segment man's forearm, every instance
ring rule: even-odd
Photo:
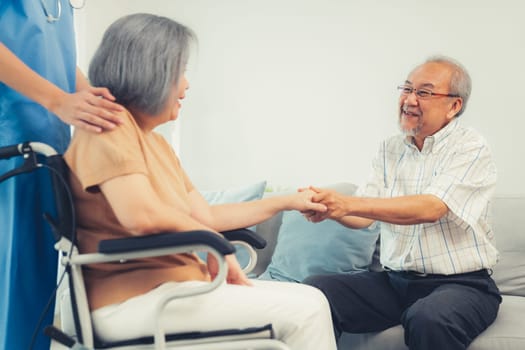
[[[373,224],[376,220],[361,217],[353,216],[345,216],[339,219],[336,219],[336,221],[345,226],[354,229],[360,229],[368,227]]]
[[[438,220],[448,212],[448,208],[443,201],[432,195],[414,195],[391,198],[372,198],[348,197],[347,205],[349,217],[345,219],[346,216],[341,219],[341,223],[353,228],[352,224],[360,224],[356,219],[363,218],[391,223],[401,225],[408,225],[429,222],[434,222]],[[356,215],[358,218],[351,218]]]

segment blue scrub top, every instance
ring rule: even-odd
[[[48,174],[43,169],[30,174],[17,176],[0,184],[0,349],[27,350],[39,319],[56,284],[57,256],[53,248],[53,239],[49,228],[42,218],[42,212],[53,212],[52,195],[49,189]],[[40,0],[0,0],[0,41],[32,69],[67,92],[75,91],[76,59],[74,39],[73,12],[67,0],[42,0],[50,13],[57,14],[57,1],[61,1],[62,13],[58,21],[51,23],[47,21]],[[27,141],[37,141],[47,143],[60,152],[64,152],[70,140],[70,129],[52,113],[0,82],[0,147]],[[0,160],[0,175],[18,166],[23,159]],[[40,328],[34,350],[49,350],[49,341]],[[53,303],[43,323],[44,326],[52,323],[54,310]]]
[[[50,23],[46,20],[40,0],[1,0],[0,5],[0,41],[6,46],[27,65],[42,76],[69,93],[75,91],[76,59],[72,10],[67,0],[43,0],[48,10],[52,13],[56,13],[57,1],[62,1],[62,15],[58,21]],[[65,151],[70,139],[69,127],[46,109],[13,90],[4,84],[0,83],[0,146],[29,140],[45,142],[56,148],[60,152]]]

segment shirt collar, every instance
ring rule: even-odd
[[[424,143],[421,153],[434,153],[438,152],[448,143],[449,137],[458,126],[459,122],[456,117],[451,121],[444,127],[434,134],[426,137]],[[404,141],[407,146],[417,149],[413,142],[413,136],[407,136]]]

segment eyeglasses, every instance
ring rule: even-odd
[[[414,92],[418,98],[425,99],[427,99],[433,96],[450,97],[460,97],[460,96],[456,94],[452,94],[436,93],[429,89],[423,88],[419,89],[415,89],[414,87],[407,85],[401,85],[396,88],[401,92],[402,95],[409,95]]]

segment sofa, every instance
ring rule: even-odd
[[[493,270],[493,276],[503,296],[503,300],[496,321],[469,345],[469,350],[487,350],[504,349],[521,350],[525,349],[525,235],[521,233],[521,227],[525,227],[525,197],[495,196],[493,203],[493,227],[495,234],[497,247],[500,253],[500,260]],[[402,326],[396,326],[380,332],[360,334],[343,333],[338,344],[338,349],[367,350],[398,350],[407,349],[404,343]],[[252,277],[264,275],[272,263],[272,257],[279,243],[279,233],[285,213],[278,214],[256,226],[256,232],[266,239],[268,243],[264,249],[259,251],[256,265],[252,273]],[[379,239],[370,260],[369,269],[375,270],[381,269],[378,258]],[[339,184],[332,187],[350,195],[355,186],[347,184]],[[289,258],[295,260],[297,265],[303,265],[300,253]],[[318,251],[320,256],[324,255],[329,256],[331,252]],[[325,233],[319,233],[319,240],[322,240]],[[275,195],[275,193],[264,195]]]

